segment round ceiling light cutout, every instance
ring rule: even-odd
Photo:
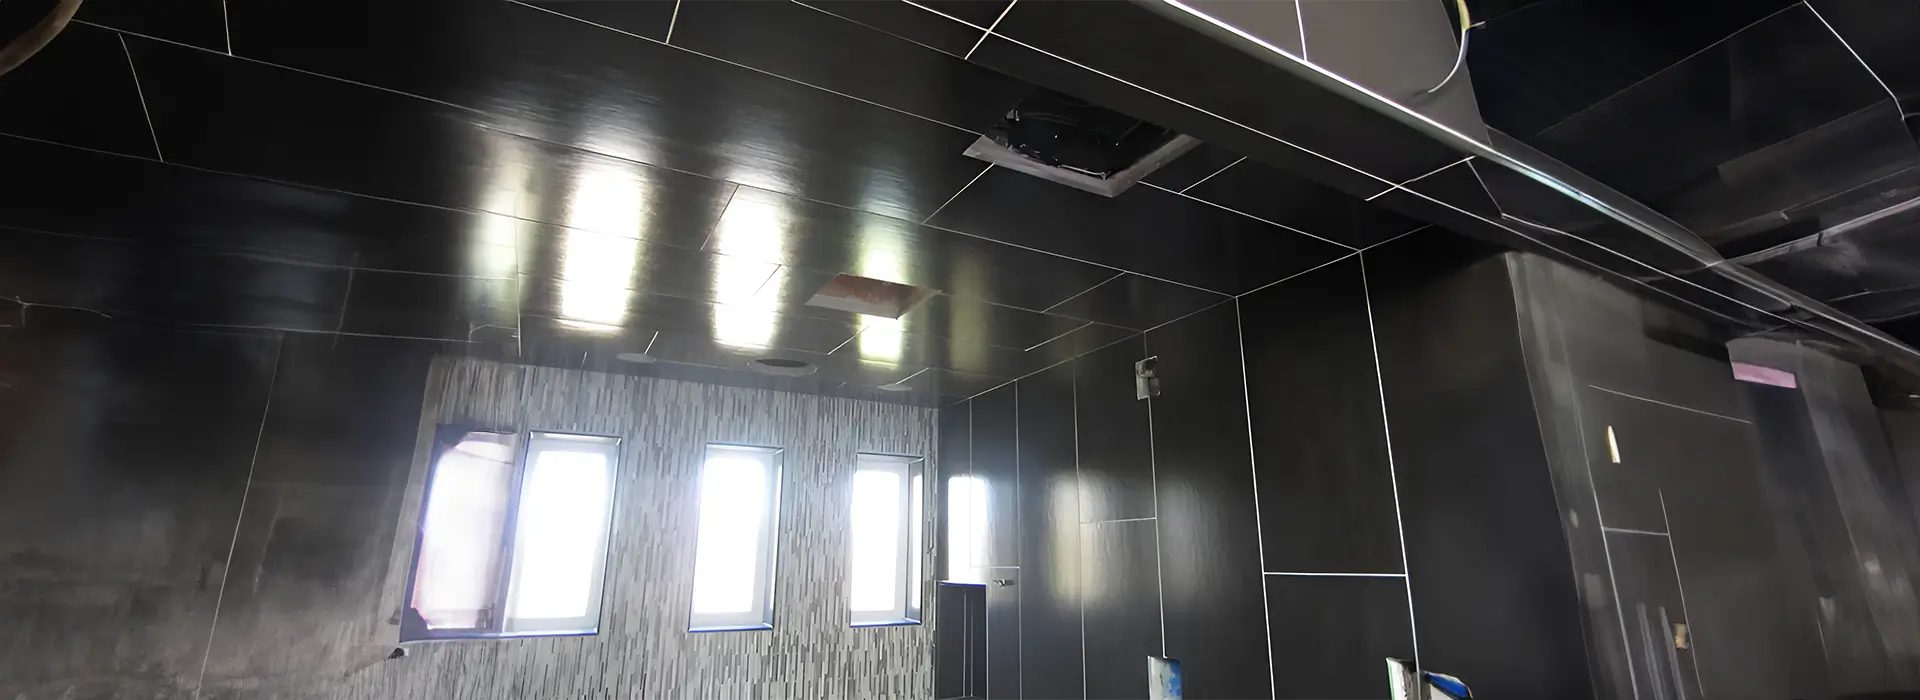
[[[755,359],[749,362],[751,368],[762,373],[783,376],[807,376],[815,373],[818,368],[812,364],[804,361],[777,357],[765,357]]]

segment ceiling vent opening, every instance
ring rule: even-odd
[[[780,376],[807,376],[815,373],[818,368],[811,363],[799,360],[775,357],[764,357],[752,360],[748,363],[750,368],[761,373]]]
[[[963,153],[968,156],[1107,197],[1114,197],[1146,176],[1199,144],[1198,140],[1151,123],[1059,93],[1039,89],[1012,109]]]
[[[892,319],[896,319],[919,302],[932,295],[934,290],[888,281],[840,273],[827,282],[806,304],[811,306]]]

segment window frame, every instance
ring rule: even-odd
[[[774,626],[777,583],[777,553],[780,528],[784,469],[784,448],[724,443],[710,443],[704,448],[696,475],[694,554],[694,568],[687,605],[688,615],[688,633],[771,630]],[[759,505],[762,518],[756,543],[753,599],[756,608],[743,612],[700,612],[694,608],[699,578],[699,554],[703,544],[701,521],[706,503],[704,484],[707,467],[716,454],[750,455],[761,466],[767,479],[763,502]]]
[[[851,536],[849,540],[847,580],[849,627],[872,627],[922,624],[926,544],[925,509],[926,461],[923,457],[865,452],[857,454],[854,475],[864,471],[884,471],[900,475],[899,518],[895,547],[898,554],[896,578],[896,605],[889,610],[867,611],[852,609],[852,587],[855,576]],[[856,507],[850,493],[849,514]]]
[[[436,628],[402,626],[400,642],[597,635],[603,615],[607,575],[619,488],[621,437],[552,431],[474,429],[466,426],[442,425],[437,428],[418,513],[407,579],[401,604],[403,613],[412,610],[426,535],[428,511],[432,503],[434,479],[441,470],[443,458],[470,435],[483,434],[511,441],[512,460],[491,590],[491,603],[477,626],[466,628]],[[516,627],[509,612],[516,575],[520,518],[528,468],[541,443],[589,444],[606,457],[607,489],[591,579],[588,614],[574,618],[528,618],[537,624]]]

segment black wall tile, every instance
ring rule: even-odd
[[[985,564],[996,566],[1019,566],[1019,538],[1018,506],[1019,502],[1018,461],[1017,385],[1008,385],[972,398],[972,474],[981,481],[988,494],[986,509],[988,539]]]
[[[1421,223],[1322,184],[1262,163],[1249,161],[1241,163],[1187,191],[1189,195],[1247,214],[1350,246],[1360,247],[1380,242],[1418,227]]]
[[[411,465],[428,369],[442,342],[325,334],[286,334],[253,476],[255,483],[278,482],[332,486],[404,486]]]
[[[293,264],[232,254],[207,253],[196,249],[139,242],[52,235],[0,227],[0,293],[30,303],[66,306],[171,323],[261,327],[330,332],[338,327],[350,275],[346,269]]]
[[[937,580],[969,581],[978,582],[985,578],[982,572],[956,570],[966,564],[966,560],[954,557],[956,535],[963,535],[971,524],[967,502],[956,499],[954,487],[957,479],[965,479],[971,475],[971,403],[963,402],[941,407],[937,412],[937,442],[934,462],[939,480],[937,489],[940,499],[936,506],[936,533],[934,574]]]
[[[191,693],[199,673],[272,375],[277,338],[261,335],[175,331],[79,312],[40,308],[29,315],[26,326],[0,329],[0,456],[0,512],[9,536],[0,548],[0,582],[9,592],[0,599],[0,618],[5,618],[10,652],[0,657],[0,694],[30,695],[53,686],[87,695],[177,697]]]
[[[1080,513],[1083,522],[1090,522],[1150,517],[1155,516],[1153,448],[1148,402],[1135,399],[1134,364],[1148,356],[1142,339],[1128,339],[1089,354],[1074,362],[1077,421],[1079,426]]]
[[[465,341],[475,338],[489,326],[493,333],[518,329],[518,297],[516,280],[500,280],[358,270],[354,275],[344,318],[339,330],[348,333]]]
[[[1492,697],[1585,697],[1593,694],[1583,617],[1567,539],[1564,534],[1520,345],[1514,298],[1504,259],[1463,255],[1445,239],[1414,236],[1365,254],[1399,490],[1416,627],[1420,630],[1422,665],[1470,679],[1477,692]]]
[[[1247,430],[1237,322],[1232,305],[1222,305],[1146,334],[1146,350],[1158,356],[1163,394],[1151,401],[1167,655],[1182,661],[1184,697],[1202,698],[1267,696],[1271,690],[1252,467],[1245,437]]]
[[[1052,308],[1048,312],[1122,327],[1143,330],[1168,322],[1226,299],[1219,294],[1131,274],[1124,273]]]
[[[814,8],[872,28],[877,29],[954,56],[964,57],[982,37],[984,31],[897,0],[807,0],[804,4]]]
[[[1660,489],[1661,473],[1674,469],[1692,469],[1698,460],[1718,458],[1696,441],[1675,433],[1668,408],[1587,388],[1578,392],[1584,441],[1603,526],[1665,533],[1667,525]],[[1620,462],[1613,463],[1609,448],[1609,428],[1620,451]]]
[[[1388,656],[1412,662],[1414,647],[1404,579],[1364,577],[1267,576],[1268,617],[1273,635],[1275,697],[1284,700],[1309,700],[1388,697],[1389,690],[1383,662]]]
[[[1146,698],[1148,684],[1145,657],[1161,655],[1160,592],[1156,524],[1151,519],[1081,525],[1082,559],[1085,573],[1084,610],[1085,695],[1088,700]]]
[[[535,0],[529,4],[590,22],[662,42],[668,41],[669,29],[674,27],[675,13],[681,3],[676,0]]]
[[[0,132],[146,158],[158,157],[127,55],[116,32],[84,25],[71,25],[26,63],[0,77],[0,99],[11,107],[0,111]]]
[[[936,698],[954,698],[983,697],[986,685],[984,648],[986,629],[984,586],[944,583],[937,586],[938,601],[936,609],[939,620],[934,630],[935,658],[934,694]]]
[[[1382,415],[1367,304],[1358,258],[1328,266],[1239,299],[1266,570],[1284,572],[1399,573],[1403,571],[1392,469]]]
[[[1215,175],[1241,159],[1239,155],[1221,147],[1205,143],[1201,143],[1185,154],[1146,176],[1142,181],[1177,191],[1182,191]]]
[[[1635,692],[1642,697],[1700,696],[1705,690],[1696,675],[1692,649],[1676,649],[1672,624],[1687,623],[1679,578],[1667,537],[1628,533],[1606,533],[1607,545],[1625,629],[1629,657],[1635,660]],[[1689,629],[1689,648],[1693,636]]]
[[[1331,260],[1342,248],[1165,191],[1141,186],[1110,199],[1002,168],[989,170],[931,219],[929,223],[1000,241],[1022,245],[1225,293],[1238,293]],[[1180,255],[1168,255],[1171,246],[1178,246]]]
[[[1021,602],[1026,589],[1020,582],[1021,570],[1013,567],[991,568],[986,594],[986,691],[983,696],[991,700],[1021,698],[1020,690],[1024,669],[1022,662],[1022,640],[1020,636]],[[1009,585],[1000,585],[997,581],[1009,581]]]
[[[925,0],[920,4],[948,17],[982,28],[992,27],[997,19],[1001,17],[1013,0]]]
[[[1019,449],[1019,512],[1021,608],[1020,612],[1021,668],[1035,671],[1023,674],[1019,690],[1023,698],[1064,698],[1084,695],[1081,680],[1070,671],[1081,666],[1080,598],[1076,593],[1083,586],[1079,570],[1080,524],[1076,470],[1074,367],[1063,364],[1024,378],[1018,383]]]
[[[960,154],[977,135],[529,7],[503,2],[474,3],[451,0],[394,5],[368,2],[285,2],[236,4],[229,8],[237,54],[478,109],[485,123],[514,133],[687,172],[915,220],[923,219],[979,172],[979,163]]]
[[[1034,88],[1028,84],[900,38],[788,2],[762,2],[755,0],[711,0],[683,4],[676,21],[673,44],[968,130],[984,133]]]
[[[181,0],[176,2],[156,3],[143,0],[90,0],[81,6],[75,16],[76,20],[99,24],[114,29],[191,45],[210,50],[223,52],[227,50],[224,0]]]

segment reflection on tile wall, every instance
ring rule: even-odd
[[[454,422],[620,436],[623,440],[613,548],[601,633],[590,637],[448,642],[414,645],[408,658],[380,662],[334,682],[301,688],[289,696],[345,698],[444,698],[813,697],[927,697],[931,691],[931,630],[923,626],[849,629],[844,574],[847,565],[848,485],[857,451],[929,455],[934,433],[933,411],[888,404],[440,357],[430,374],[424,423]],[[775,629],[768,632],[686,633],[697,520],[697,468],[710,441],[785,447],[781,523],[777,556]],[[417,495],[425,473],[416,463],[408,491]],[[259,690],[237,691],[215,697],[261,697]]]

